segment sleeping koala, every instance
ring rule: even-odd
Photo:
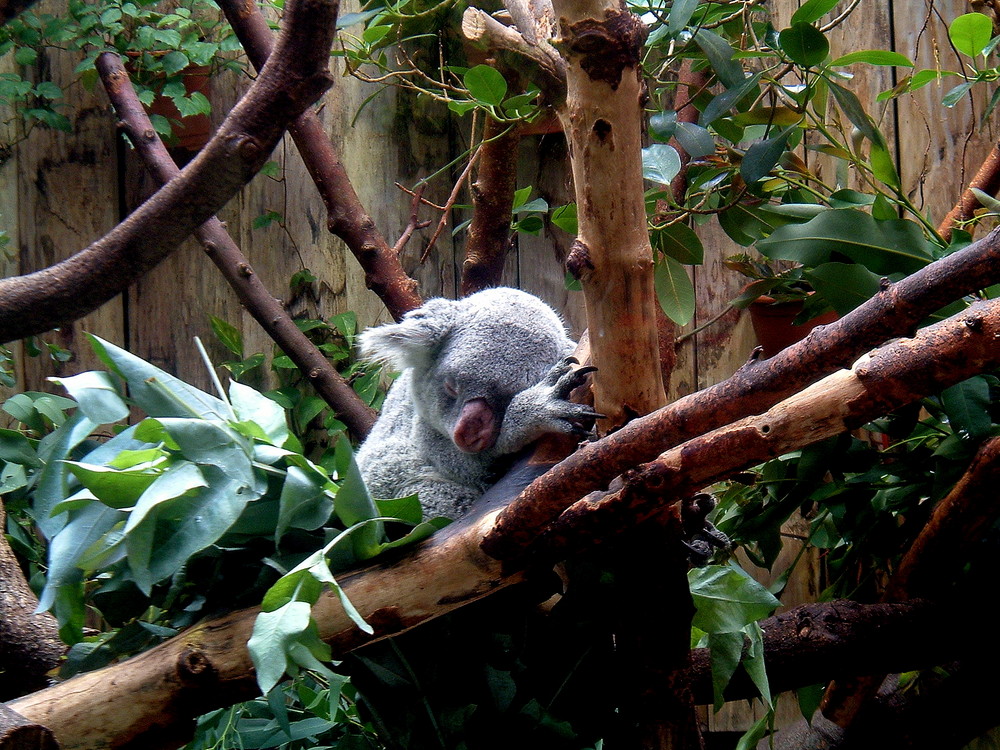
[[[506,470],[506,458],[546,433],[587,434],[582,426],[599,416],[590,407],[565,400],[593,368],[572,368],[576,362],[568,355],[575,349],[556,313],[538,298],[514,288],[492,288],[458,301],[432,299],[397,323],[368,330],[360,336],[361,356],[382,360],[402,372],[390,389],[380,416],[356,457],[371,494],[385,499],[418,493],[426,516],[458,517]]]

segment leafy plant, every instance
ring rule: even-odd
[[[18,65],[33,66],[47,50],[70,50],[83,56],[74,69],[85,86],[92,87],[98,79],[94,61],[101,52],[112,51],[124,56],[140,100],[149,108],[157,96],[168,97],[182,116],[210,113],[211,105],[203,93],[188,90],[183,80],[184,73],[193,67],[208,76],[223,68],[243,69],[232,53],[242,50],[213,0],[183,0],[179,3],[168,3],[157,0],[70,0],[67,14],[56,15],[26,11],[0,28],[0,56],[11,54]],[[28,126],[38,124],[65,131],[71,131],[70,119],[61,111],[62,89],[49,79],[34,83],[16,73],[0,73],[0,102],[12,107]],[[153,114],[151,119],[157,132],[168,138],[172,135],[171,123],[165,115]]]

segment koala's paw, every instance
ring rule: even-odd
[[[579,363],[574,357],[569,356],[557,363],[538,386],[544,394],[543,411],[546,422],[552,432],[562,432],[586,437],[593,426],[594,420],[603,416],[592,409],[589,405],[572,403],[566,400],[574,389],[586,382],[587,375],[597,369],[591,366],[573,367]]]

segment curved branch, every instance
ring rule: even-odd
[[[289,127],[289,131],[328,211],[328,230],[343,240],[355,256],[365,272],[366,286],[378,295],[394,319],[398,321],[408,311],[422,305],[416,282],[403,270],[397,255],[377,228],[358,197],[337,152],[314,111],[304,111]],[[254,0],[220,0],[220,5],[254,66],[260,70],[271,57],[273,43],[271,31]]]
[[[214,216],[195,230],[196,236],[245,307],[266,332],[293,361],[320,395],[335,411],[357,439],[366,436],[376,417],[375,412],[363,401],[307,336],[297,327],[280,302],[270,294],[220,220]],[[151,173],[161,183],[166,183],[180,172],[159,138],[137,96],[120,58],[108,51],[97,58],[96,65],[110,99],[120,119],[119,125],[126,133]]]
[[[612,479],[629,468],[651,460],[666,449],[751,414],[757,414],[836,369],[850,366],[857,357],[891,337],[908,335],[930,315],[956,299],[1000,281],[1000,231],[995,230],[986,237],[886,288],[837,322],[814,329],[806,339],[762,362],[755,356],[729,379],[679,400],[647,416],[636,419],[613,434],[583,447],[531,484],[504,512],[485,542],[488,553],[500,557],[517,557],[570,503],[592,491],[604,490]]]
[[[952,232],[957,224],[971,219],[974,215],[975,210],[981,207],[981,203],[973,191],[973,187],[994,197],[1000,189],[1000,145],[994,145],[970,183],[964,191],[956,204],[943,219],[937,231],[946,242],[951,240]]]
[[[235,106],[210,142],[185,169],[107,235],[68,259],[35,273],[0,280],[0,343],[44,331],[88,313],[121,292],[158,263],[239,191],[262,168],[290,122],[332,85],[328,67],[337,10],[335,0],[296,0],[289,2],[278,51],[244,98]]]

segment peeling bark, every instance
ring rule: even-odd
[[[617,428],[637,415],[645,414],[665,404],[658,350],[652,252],[646,224],[641,158],[645,92],[640,73],[639,58],[645,30],[638,18],[611,0],[553,2],[558,30],[556,45],[566,59],[567,93],[565,105],[556,109],[567,138],[575,187],[579,232],[566,266],[583,284],[594,364],[598,369],[594,379],[595,409],[608,417],[598,422],[603,433]]]
[[[58,623],[49,612],[36,613],[38,600],[30,588],[17,559],[2,532],[5,527],[5,512],[0,504],[0,701],[42,688],[49,684],[49,672],[57,668],[66,649],[58,634]]]

